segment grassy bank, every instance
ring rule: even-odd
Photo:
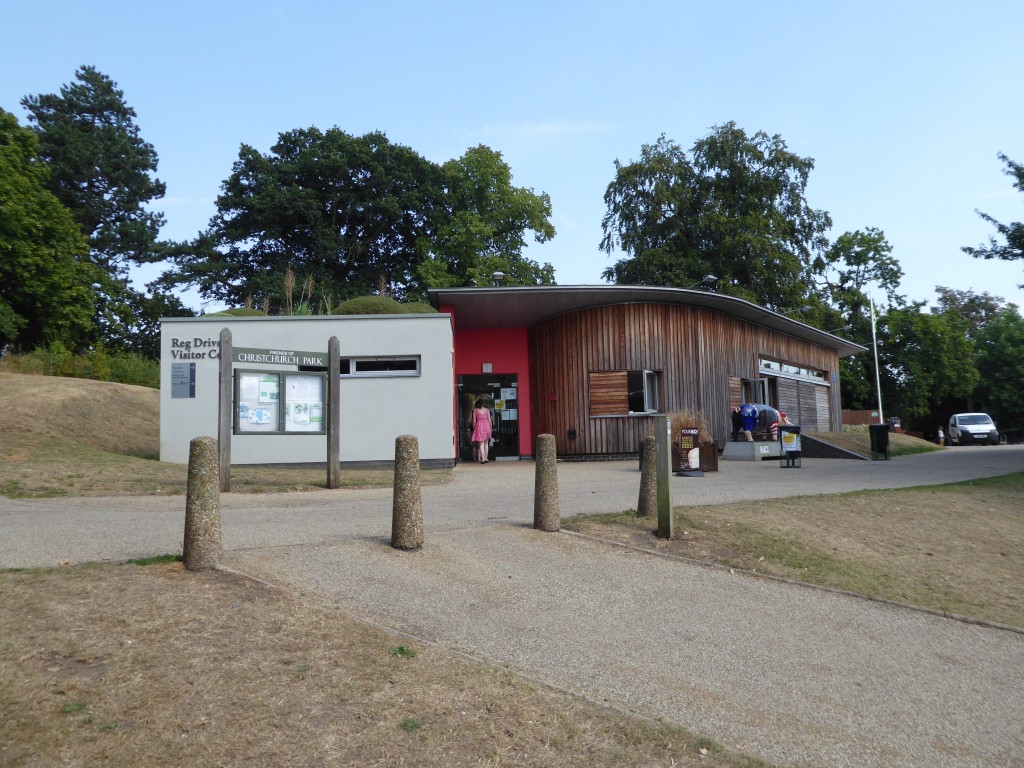
[[[1024,498],[1024,472],[1011,475],[957,484],[884,491],[873,491],[712,506],[676,507],[674,520],[675,540],[664,541],[656,537],[656,521],[636,518],[632,511],[615,515],[579,517],[562,521],[568,529],[689,558],[1017,626],[1024,627],[1024,600],[1019,589],[1024,580],[1024,550],[1014,542],[1024,541],[1024,520],[1019,499]]]

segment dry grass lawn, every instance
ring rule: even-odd
[[[5,468],[0,477],[0,494],[25,497],[184,494],[187,480],[187,466],[159,462],[159,391],[143,387],[89,380],[0,372],[0,464]],[[312,490],[326,488],[326,468],[298,468],[234,467],[231,473],[233,493]],[[391,485],[392,471],[346,470],[341,473],[343,487],[371,487]],[[450,479],[449,471],[433,470],[421,473],[422,484],[444,483]]]
[[[698,560],[816,584],[1024,628],[1024,506],[1024,472],[1013,475],[953,485],[898,490],[872,491],[702,507],[677,507],[672,542],[656,538],[657,522],[623,515],[576,518],[563,521],[567,529]]]
[[[765,764],[730,754],[678,728],[617,713],[525,681],[509,673],[384,631],[334,610],[220,572],[189,573],[174,564],[81,566],[58,570],[0,573],[0,614],[6,617],[0,639],[0,765],[10,768],[69,766],[666,766],[753,767]]]
[[[400,766],[763,766],[676,728],[609,711],[482,664],[368,625],[331,606],[318,604],[222,573],[186,574],[176,562],[142,567],[128,564],[0,573],[0,766],[147,765]],[[562,521],[567,528],[681,556],[1024,627],[1024,509],[1024,474],[958,485],[677,509],[675,541],[657,540],[653,522],[623,515]],[[0,494],[13,496],[146,494],[184,492],[186,467],[158,463],[158,392],[144,388],[0,372]],[[237,469],[232,472],[234,489],[251,491],[322,488],[324,470]],[[349,474],[352,485],[389,485],[391,472]],[[426,482],[446,482],[449,473],[427,473]]]
[[[764,766],[675,727],[615,712],[527,682],[507,672],[390,633],[347,616],[344,612],[219,572],[185,573],[178,562],[143,566],[120,564],[0,573],[0,766],[15,768],[63,766],[582,766]],[[0,372],[0,493],[11,496],[112,495],[185,492],[186,467],[158,463],[158,393],[141,387]],[[233,469],[233,490],[303,490],[325,486],[324,470]],[[392,472],[345,473],[348,485],[390,485]],[[425,482],[447,482],[448,472],[423,473]]]

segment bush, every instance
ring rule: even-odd
[[[412,302],[408,303],[400,304],[403,312],[412,314],[419,313],[438,313],[438,310],[429,304],[422,302]]]
[[[681,437],[680,430],[685,427],[696,427],[698,431],[698,443],[713,443],[714,439],[709,423],[701,410],[694,412],[687,408],[670,411],[666,414],[671,424],[673,441],[677,445]],[[646,436],[651,436],[655,434],[653,426]]]
[[[204,317],[237,317],[260,316],[268,316],[265,311],[253,308],[245,307],[233,308],[225,310],[204,315]]]
[[[437,313],[436,309],[425,303],[413,303],[403,304],[390,297],[378,296],[364,296],[346,300],[331,311],[331,315],[359,315],[382,314],[431,313]]]
[[[160,365],[158,360],[144,358],[136,353],[112,353],[100,346],[82,355],[74,355],[57,341],[46,348],[40,348],[24,354],[8,354],[4,356],[0,368],[8,372],[88,379],[159,388]]]

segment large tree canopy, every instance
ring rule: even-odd
[[[289,274],[303,286],[318,286],[319,306],[334,306],[343,299],[375,292],[400,298],[417,297],[425,287],[467,285],[498,269],[506,272],[511,283],[551,282],[551,265],[541,266],[522,257],[527,229],[541,242],[554,235],[548,197],[511,186],[511,172],[499,154],[485,147],[472,148],[461,159],[437,166],[407,147],[390,142],[382,132],[353,136],[336,127],[323,132],[315,127],[282,133],[267,155],[244,144],[217,201],[217,211],[207,231],[172,254],[177,268],[162,277],[162,284],[191,284],[205,297],[234,305],[253,304],[277,313],[290,303]]]
[[[1002,224],[991,216],[979,211],[979,216],[994,226],[1005,242],[1001,242],[995,237],[990,237],[988,245],[980,245],[976,247],[963,247],[964,252],[977,258],[992,259],[1015,260],[1024,259],[1024,222],[1015,222],[1008,224]],[[1015,180],[1013,184],[1018,190],[1024,192],[1024,164],[1014,162],[1000,152],[999,157],[1007,166],[1004,172]]]
[[[1005,301],[1004,297],[994,296],[986,292],[977,294],[969,290],[958,290],[936,285],[937,305],[931,311],[936,314],[952,312],[961,316],[968,322],[967,337],[974,340],[988,322],[1006,309],[1017,310],[1017,305]]]
[[[1024,320],[1014,307],[1002,309],[989,319],[980,330],[976,339],[975,361],[980,377],[977,392],[986,408],[997,421],[1001,429],[1014,428],[1018,430],[1024,427],[1024,412],[1021,408],[1021,388],[1024,383]]]
[[[420,266],[419,273],[423,287],[450,287],[489,283],[494,272],[503,272],[506,285],[550,284],[554,282],[554,268],[523,257],[527,231],[533,231],[535,242],[544,243],[556,234],[550,219],[552,211],[550,198],[546,193],[537,194],[531,189],[513,187],[511,170],[502,158],[501,153],[480,145],[468,150],[462,157],[444,163],[441,168],[445,193],[430,238],[430,256]]]
[[[616,175],[605,193],[606,211],[601,248],[610,255],[620,249],[629,255],[604,271],[604,279],[620,283],[690,287],[709,274],[718,278],[711,289],[739,296],[778,310],[802,306],[814,292],[813,275],[824,267],[819,260],[828,245],[825,233],[832,224],[827,213],[811,208],[804,195],[813,160],[790,153],[781,137],[759,132],[750,137],[732,122],[714,128],[710,135],[696,142],[689,154],[662,135],[655,144],[643,146],[640,159],[625,165],[615,161]]]
[[[87,260],[88,246],[70,212],[46,189],[47,167],[37,160],[37,137],[31,130],[19,126],[15,116],[0,109],[0,347],[12,344],[17,348],[28,350],[57,341],[70,348],[78,347],[91,336],[96,297],[93,286],[105,275]]]
[[[144,207],[165,194],[165,185],[153,176],[157,166],[157,155],[153,146],[141,140],[134,110],[125,103],[123,93],[109,77],[89,65],[76,70],[76,82],[61,87],[60,94],[27,96],[21,100],[40,139],[40,155],[50,168],[49,188],[72,213],[89,241],[93,261],[116,277],[124,277],[129,263],[150,262],[163,216]]]
[[[967,337],[968,321],[957,312],[925,313],[922,302],[905,307],[891,308],[878,321],[878,347],[883,395],[886,411],[910,420],[928,415],[946,399],[967,397],[979,379],[973,358],[974,343]]]
[[[164,217],[145,206],[164,195],[165,185],[154,177],[158,158],[153,146],[141,140],[135,111],[125,103],[123,93],[110,78],[89,65],[76,70],[76,81],[61,88],[60,93],[28,96],[22,100],[39,141],[39,155],[49,169],[46,185],[73,216],[89,245],[88,258],[102,272],[88,284],[97,288],[92,334],[83,344],[103,343],[110,348],[156,356],[159,352],[158,315],[187,316],[193,314],[178,298],[155,288],[149,296],[130,287],[128,266],[161,259],[156,239]]]
[[[849,318],[852,323],[856,318],[865,316],[870,299],[867,293],[868,286],[876,286],[884,292],[889,304],[898,305],[904,303],[903,297],[897,293],[903,272],[897,260],[891,255],[892,247],[881,230],[869,227],[866,231],[846,232],[839,236],[818,259],[813,267],[818,285],[822,288],[824,295],[841,316]]]

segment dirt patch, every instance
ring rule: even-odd
[[[0,614],[19,618],[6,624],[0,640],[0,765],[23,768],[62,765],[375,766],[380,765],[509,766],[764,766],[762,762],[735,756],[678,728],[613,712],[567,695],[531,685],[509,673],[367,625],[335,609],[219,572],[188,573],[175,565],[85,566],[59,570],[0,573]]]
[[[714,506],[677,508],[672,542],[656,538],[656,523],[623,515],[579,518],[564,521],[569,529],[685,557],[818,584],[1024,628],[1024,602],[1019,587],[1024,581],[1024,550],[1014,542],[1024,541],[1024,512],[1019,501],[1024,495],[1024,473],[954,485],[899,490],[850,493]]]

